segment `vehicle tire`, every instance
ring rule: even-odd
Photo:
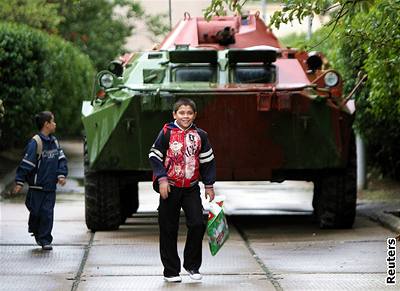
[[[138,181],[129,179],[129,183],[124,183],[124,185],[121,185],[120,195],[121,207],[120,211],[121,213],[121,224],[125,223],[125,222],[127,218],[132,216],[132,214],[136,213],[138,209],[139,205],[138,186]]]
[[[84,142],[84,171],[85,179],[84,183],[85,187],[85,214],[86,224],[89,229],[93,231],[106,230],[113,230],[118,229],[121,220],[119,186],[119,179],[117,175],[111,172],[95,171],[89,169],[88,164],[88,156],[86,142]]]
[[[355,140],[352,137],[350,148],[348,163],[346,169],[341,172],[325,173],[319,178],[314,181],[314,195],[313,200],[314,214],[316,215],[320,228],[352,228],[355,219],[357,194],[356,157]]]
[[[93,231],[106,230],[117,230],[121,222],[120,201],[118,182],[118,177],[115,177],[112,173],[91,171],[85,171],[85,215],[87,227]]]

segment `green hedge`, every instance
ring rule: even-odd
[[[0,23],[0,97],[4,102],[6,112],[2,126],[2,136],[0,142],[0,148],[20,144],[24,144],[31,134],[36,131],[33,121],[33,117],[38,111],[49,110],[55,114],[57,125],[57,135],[78,135],[81,129],[80,110],[82,100],[90,98],[95,71],[90,59],[71,44],[59,38],[25,26],[7,23]]]
[[[369,165],[379,168],[382,173],[400,181],[400,103],[399,99],[400,93],[400,82],[399,73],[400,59],[398,55],[400,41],[396,44],[387,43],[383,46],[360,36],[357,31],[362,31],[373,40],[377,39],[382,32],[377,32],[368,25],[375,20],[378,9],[371,9],[369,14],[357,17],[353,23],[353,31],[338,28],[318,49],[324,51],[331,61],[334,67],[339,70],[346,81],[344,89],[347,95],[355,85],[358,72],[362,71],[368,74],[368,80],[362,89],[355,94],[355,98],[357,106],[355,125],[356,131],[366,140]],[[389,20],[390,27],[386,31],[393,34],[393,40],[400,34],[400,28]],[[325,29],[315,35],[314,42],[323,40],[331,32]]]

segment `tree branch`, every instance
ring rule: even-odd
[[[340,19],[350,11],[348,10],[344,11],[345,6],[350,3],[352,2],[350,1],[346,1],[341,8],[339,12],[336,16],[333,23],[332,21],[326,25],[328,26],[334,23],[334,25],[330,32],[329,31],[328,35],[315,45],[310,48],[309,50],[311,50],[317,47],[322,43],[328,39],[332,34],[336,27]]]

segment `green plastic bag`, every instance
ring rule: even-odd
[[[215,256],[225,242],[229,236],[229,230],[227,221],[222,207],[223,201],[218,202],[210,202],[210,208],[208,218],[207,229],[208,239],[211,255]]]

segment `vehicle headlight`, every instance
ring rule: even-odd
[[[100,86],[107,89],[112,87],[114,82],[114,78],[112,74],[108,73],[106,73],[102,75],[99,80]]]
[[[339,82],[339,75],[335,72],[334,72],[330,71],[332,72],[327,72],[324,77],[324,81],[325,83],[328,87],[332,87],[336,86]]]

